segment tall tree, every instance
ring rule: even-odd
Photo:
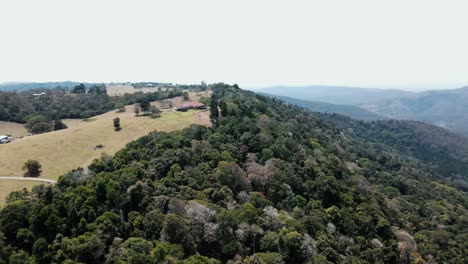
[[[71,91],[71,93],[78,94],[82,94],[86,93],[86,88],[84,84],[82,83],[74,87]]]
[[[139,104],[135,104],[134,109],[134,113],[135,111],[136,116],[138,116],[140,112],[140,105]]]
[[[217,123],[219,115],[218,104],[217,100],[213,98],[211,101],[210,108],[210,119],[213,125],[215,125]]]
[[[117,117],[113,119],[114,130],[117,131],[121,130],[120,123],[120,119],[121,118]]]

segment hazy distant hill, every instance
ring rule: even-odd
[[[269,87],[258,90],[260,92],[277,95],[286,96],[303,99],[304,100],[318,101],[336,104],[354,105],[357,106],[363,104],[367,104],[383,100],[398,98],[412,94],[412,93],[400,90],[365,88],[348,87],[334,86],[308,86],[298,87],[277,86],[273,87]]]
[[[81,83],[78,82],[66,81],[63,82],[57,82],[35,83],[0,83],[0,91],[22,91],[26,90],[42,88],[51,89],[58,87],[56,86],[67,87],[72,87]]]
[[[409,92],[398,90],[360,88],[350,87],[322,86],[289,87],[284,86],[278,86],[258,90],[264,93],[292,97],[303,100],[318,101],[329,103],[356,106],[387,118],[421,121],[436,125],[447,129],[458,134],[468,136],[468,87],[450,90],[441,90],[418,92]],[[357,118],[364,119],[352,115],[349,113],[335,110],[330,112],[335,112]],[[311,109],[315,111],[324,112],[324,111]],[[351,109],[341,109],[348,111]]]
[[[380,101],[375,103],[365,105],[361,106],[373,112],[392,118],[399,119],[406,119],[422,121],[437,125],[448,129],[459,134],[468,135],[468,87],[458,89],[448,90],[429,91],[418,93],[403,97]]]
[[[377,114],[362,108],[354,106],[348,105],[343,105],[314,101],[303,100],[285,96],[275,95],[264,93],[258,93],[263,95],[276,98],[286,102],[292,104],[308,109],[315,112],[328,113],[337,113],[348,116],[355,119],[366,120],[364,121],[383,119],[387,118]]]

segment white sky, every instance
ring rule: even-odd
[[[60,0],[2,1],[0,3],[0,82],[23,81],[59,81],[68,80],[94,82],[155,81],[182,83],[216,82],[237,83],[244,87],[257,87],[273,85],[310,85],[317,84],[416,89],[429,88],[455,88],[468,84],[468,1],[439,0],[337,1],[333,0],[313,1],[235,0],[139,1],[93,0],[66,1]]]

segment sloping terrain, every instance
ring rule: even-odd
[[[134,88],[132,85],[128,84],[111,84],[106,86],[108,96],[121,96],[125,94],[131,94],[139,92],[147,93],[161,91],[165,91],[168,89],[164,87],[139,88]]]
[[[77,82],[65,81],[67,82],[57,82],[35,83],[24,83],[18,82],[20,83],[0,83],[0,91],[22,91],[36,89],[44,88],[45,89],[53,89],[57,87],[67,88],[71,88],[76,85],[81,84]]]
[[[21,124],[13,122],[4,121],[0,121],[0,135],[10,135],[15,138],[23,137],[29,134],[27,130],[24,126],[24,124]]]
[[[305,86],[301,87],[291,86],[276,86],[274,87],[269,87],[257,90],[260,92],[271,94],[291,97],[303,100],[326,102],[328,103],[346,105],[352,105],[357,106],[374,102],[396,98],[400,98],[412,94],[412,93],[400,90],[388,89],[361,88],[353,87],[329,86]]]
[[[177,112],[173,111],[163,112],[160,118],[154,119],[143,116],[136,117],[131,106],[127,106],[125,113],[118,113],[114,111],[90,118],[88,122],[77,120],[63,120],[70,128],[22,138],[5,145],[0,145],[0,176],[22,176],[24,172],[20,169],[27,159],[38,160],[42,166],[41,178],[56,179],[61,175],[73,169],[90,164],[93,159],[99,158],[103,154],[112,155],[124,147],[127,143],[153,131],[170,131],[183,129],[193,124],[209,125],[208,113],[201,111]],[[118,132],[114,131],[113,122],[114,117],[119,117],[122,129]],[[0,203],[8,192],[3,192],[0,199]],[[102,149],[93,149],[97,145],[103,145]],[[199,96],[192,95],[191,99],[196,100]],[[0,184],[4,184],[4,181],[0,180]]]
[[[379,114],[384,115],[390,118],[399,119],[415,120],[427,122],[450,130],[456,133],[468,136],[468,87],[451,90],[430,91],[419,93],[409,96],[380,101],[373,104],[362,105],[367,109]]]
[[[264,93],[258,93],[263,95],[276,98],[288,103],[296,105],[305,108],[314,112],[329,113],[336,113],[348,116],[352,118],[366,121],[373,120],[385,119],[387,118],[375,113],[359,107],[350,105],[341,105],[322,102],[302,100],[286,96],[273,95]]]
[[[152,133],[132,142],[112,157],[105,157],[92,163],[88,171],[80,170],[63,175],[56,186],[35,189],[30,193],[14,193],[9,202],[0,212],[0,259],[32,258],[41,263],[165,263],[230,263],[241,260],[248,263],[465,263],[467,254],[467,195],[442,173],[433,169],[432,164],[402,151],[398,142],[368,142],[358,137],[350,129],[340,129],[339,119],[329,121],[330,114],[318,114],[224,84],[211,86],[214,91],[211,99],[210,116],[214,127],[196,126],[172,133]],[[362,123],[363,128],[372,129],[372,123]],[[370,138],[386,137],[384,133]]]
[[[286,86],[282,87],[271,87],[257,90],[261,92],[275,95],[286,96],[301,100],[315,101],[359,107],[378,116],[390,119],[421,121],[441,127],[445,128],[460,135],[468,136],[468,87],[449,90],[439,90],[419,92],[408,92],[397,90],[375,89],[345,87],[323,86],[289,87]],[[319,106],[319,102],[311,105],[304,102],[297,101],[294,103],[321,113],[320,108],[330,109],[334,112],[350,116],[354,118],[363,119],[358,117],[363,114],[355,109],[331,106]],[[284,98],[286,101],[291,99]]]

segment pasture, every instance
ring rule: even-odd
[[[29,133],[26,129],[23,124],[16,123],[14,122],[0,121],[0,135],[12,135],[12,137],[17,138],[25,136],[27,136]]]
[[[124,147],[128,143],[145,135],[152,131],[171,131],[183,129],[192,124],[210,125],[208,111],[197,111],[179,112],[173,111],[163,112],[160,118],[155,119],[145,116],[135,116],[133,110],[135,106],[126,106],[126,112],[120,113],[113,111],[93,117],[91,122],[76,120],[63,120],[70,128],[22,138],[5,145],[0,145],[0,176],[23,176],[21,168],[25,161],[29,159],[38,160],[42,166],[42,172],[40,177],[55,180],[61,175],[73,169],[80,167],[85,167],[104,153],[112,155]],[[14,184],[9,180],[0,180],[1,191],[0,204],[9,191],[21,189],[21,186],[30,187],[32,183],[22,181]],[[118,132],[114,131],[113,122],[114,117],[119,117],[122,129]],[[100,149],[94,150],[95,146],[99,144],[105,146]]]
[[[106,89],[109,96],[117,96],[127,94],[132,94],[138,92],[148,93],[151,92],[164,91],[168,88],[162,87],[155,87],[141,88],[135,89],[132,85],[126,84],[109,84],[111,85],[107,85]]]

